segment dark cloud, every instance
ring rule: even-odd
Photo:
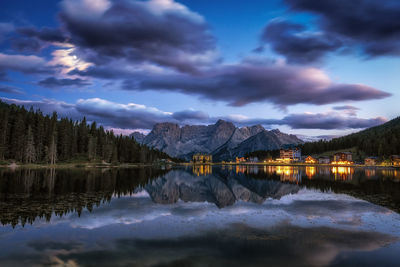
[[[387,120],[384,118],[380,117],[368,119],[364,119],[351,116],[342,116],[334,113],[322,114],[292,114],[283,118],[278,124],[284,124],[289,126],[294,129],[322,129],[326,130],[341,129],[356,129],[367,128],[379,125],[385,123]]]
[[[261,124],[265,126],[280,125],[286,125],[293,129],[312,129],[331,130],[357,129],[373,127],[387,122],[387,118],[380,117],[367,119],[359,118],[352,114],[344,116],[336,112],[332,112],[328,113],[312,113],[290,114],[281,119],[248,118],[237,118],[230,116],[223,118],[236,124],[236,125],[245,126]]]
[[[11,86],[4,85],[0,85],[0,91],[1,93],[14,94],[23,94],[23,92],[18,88]]]
[[[368,86],[359,84],[337,84],[333,82],[320,70],[313,68],[306,68],[283,65],[248,63],[233,65],[222,65],[196,76],[184,74],[152,75],[134,77],[124,82],[122,87],[126,90],[147,90],[172,91],[195,95],[213,100],[226,102],[233,106],[243,106],[251,103],[270,102],[281,107],[298,104],[308,104],[321,105],[346,101],[358,101],[384,98],[390,96],[390,94]]]
[[[292,11],[310,12],[318,16],[320,28],[324,31],[324,36],[336,36],[346,38],[348,45],[353,45],[361,48],[364,53],[369,56],[393,55],[400,56],[400,22],[399,18],[400,10],[400,2],[396,0],[385,0],[381,1],[369,0],[354,0],[350,1],[346,0],[325,1],[303,0],[285,0]]]
[[[11,23],[0,23],[0,42],[1,42],[5,39],[8,34],[14,31],[14,25]]]
[[[305,26],[287,21],[278,21],[276,20],[269,23],[265,28],[262,37],[262,41],[270,45],[273,50],[287,58],[289,62],[302,63],[306,63],[320,60],[325,54],[336,50],[342,46],[341,40],[335,36],[324,33],[313,33],[307,32]],[[255,52],[262,52],[262,47],[259,47]]]
[[[35,53],[39,52],[42,48],[46,46],[46,43],[51,43],[56,42],[61,43],[66,42],[67,39],[59,29],[49,28],[45,27],[41,29],[38,29],[34,27],[21,27],[16,29],[17,35],[10,39],[11,43],[11,47],[15,50],[19,52],[30,52]]]
[[[21,37],[19,38],[15,38],[11,41],[11,45],[14,50],[21,52],[35,52],[33,53],[39,52],[42,47],[39,41],[35,39],[29,38],[25,38]]]
[[[67,39],[61,31],[61,30],[53,28],[44,27],[40,29],[38,29],[34,27],[21,27],[16,30],[19,34],[29,37],[33,38],[37,38],[39,40],[46,42],[59,42],[61,43],[66,41]]]
[[[206,113],[201,111],[191,110],[186,110],[182,111],[176,112],[172,114],[172,118],[173,118],[179,121],[194,120],[207,122],[209,118],[209,115]]]
[[[45,79],[38,82],[39,85],[45,87],[51,88],[68,87],[82,87],[91,85],[91,83],[85,80],[79,78],[71,79],[66,78],[64,79],[58,79],[53,77],[49,77]]]
[[[344,105],[342,106],[336,106],[332,108],[335,110],[352,110],[356,111],[360,109],[354,106],[348,105]]]
[[[60,17],[66,29],[70,35],[70,42],[76,45],[79,55],[89,61],[100,65],[108,63],[110,60],[123,59],[133,63],[140,63],[147,62],[176,69],[185,72],[196,72],[198,65],[208,61],[215,48],[215,41],[202,17],[196,13],[192,12],[182,5],[173,1],[121,1],[111,2],[108,6],[106,1],[102,1],[103,8],[88,3],[84,4],[79,1],[64,1]]]
[[[3,70],[0,69],[0,81],[7,81],[8,80],[7,73]]]

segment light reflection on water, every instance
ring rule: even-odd
[[[3,225],[0,229],[0,266],[64,265],[69,266],[124,266],[128,265],[147,266],[239,266],[250,265],[323,266],[332,265],[397,266],[400,234],[400,181],[397,170],[352,168],[347,167],[249,166],[244,165],[215,167],[206,165],[164,170],[148,168],[129,169],[63,170],[0,170],[0,219]]]

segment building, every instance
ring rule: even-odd
[[[297,148],[293,148],[291,149],[281,149],[280,152],[280,159],[284,161],[299,161],[301,158],[301,149]]]
[[[400,156],[398,155],[393,155],[390,157],[392,166],[396,166],[400,167]]]
[[[366,159],[365,157],[364,164],[368,166],[372,166],[376,165],[378,161],[377,157],[367,157]]]
[[[311,156],[308,156],[306,157],[304,162],[307,164],[316,164],[317,162],[317,160]]]
[[[242,163],[246,162],[246,159],[243,157],[236,157],[236,163]]]
[[[352,155],[352,153],[350,152],[339,152],[334,154],[334,158],[331,164],[347,165],[352,164],[353,164]]]
[[[248,162],[256,163],[260,162],[259,161],[258,157],[249,157]]]
[[[330,164],[330,158],[328,157],[321,157],[319,158],[318,159],[318,163],[321,164]]]
[[[193,155],[193,163],[196,164],[208,164],[212,163],[212,156],[207,154],[198,153]]]

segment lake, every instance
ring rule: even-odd
[[[165,168],[59,169],[0,169],[0,266],[246,266],[400,266],[400,169],[333,167],[247,166],[200,166]]]

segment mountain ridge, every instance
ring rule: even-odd
[[[150,147],[158,149],[172,156],[181,158],[189,161],[194,153],[207,153],[213,155],[214,160],[219,161],[232,159],[238,156],[242,156],[246,153],[258,150],[271,150],[281,148],[283,145],[292,144],[298,145],[304,142],[295,136],[283,133],[276,129],[269,131],[260,125],[249,126],[239,128],[229,121],[219,120],[215,124],[205,125],[186,125],[181,127],[177,124],[168,122],[160,123],[155,124],[151,132],[146,137],[136,134],[132,134],[133,138],[144,138],[140,142]]]

